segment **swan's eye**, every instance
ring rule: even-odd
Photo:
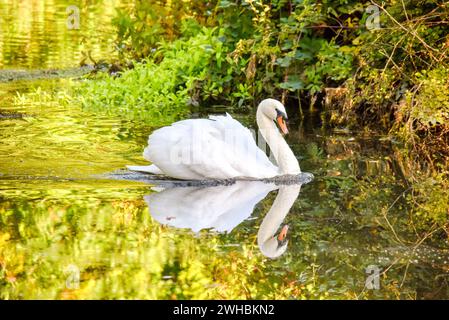
[[[289,119],[288,118],[285,112],[283,112],[276,108],[277,118],[282,117],[285,121]]]

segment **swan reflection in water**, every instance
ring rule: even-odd
[[[288,213],[298,196],[302,184],[297,181],[290,183],[259,181],[235,181],[229,185],[203,186],[171,186],[164,188],[158,187],[153,189],[158,191],[144,197],[153,218],[162,224],[178,228],[188,228],[194,232],[198,232],[203,229],[212,229],[218,232],[230,232],[239,224],[250,217],[257,203],[264,199],[270,191],[278,190],[278,193],[271,207],[264,217],[257,234],[258,245],[263,255],[272,258],[280,257],[287,249],[288,241],[286,237],[288,226],[284,225],[278,233],[278,231]],[[309,182],[312,176],[307,176],[303,183]]]

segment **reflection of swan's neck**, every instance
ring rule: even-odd
[[[258,127],[261,134],[269,146],[272,153],[279,167],[280,174],[297,174],[301,172],[298,162],[295,156],[285,140],[282,136],[279,131],[276,127],[273,121],[264,114],[261,108],[258,108],[257,115],[256,115]]]
[[[299,194],[301,185],[292,185],[288,186],[284,186],[280,188],[277,196],[268,212],[264,218],[260,226],[257,237],[259,248],[265,256],[272,258],[276,258],[285,252],[287,245],[279,247],[277,239],[275,235],[277,231]]]

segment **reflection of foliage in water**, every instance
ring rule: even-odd
[[[319,193],[306,189],[297,203],[308,209],[304,214],[308,217],[300,223],[310,233],[304,232],[313,248],[321,258],[320,262],[325,265],[332,259],[329,255],[335,256],[338,266],[338,261],[363,273],[364,269],[359,266],[377,265],[388,270],[380,282],[391,291],[392,297],[415,298],[447,297],[448,291],[447,275],[449,262],[449,254],[447,243],[440,241],[447,238],[447,218],[442,218],[447,211],[448,191],[436,182],[429,189],[429,181],[422,179],[413,183],[401,179],[404,159],[396,158],[394,150],[389,152],[392,156],[382,159],[373,159],[373,155],[378,155],[382,146],[377,143],[371,144],[369,140],[332,142],[333,138],[328,138],[325,147],[327,159],[308,163],[313,168],[306,168],[315,172],[321,172],[321,176],[316,183],[321,184]],[[435,290],[429,290],[429,279],[434,279]],[[416,291],[407,286],[413,282],[421,289]],[[340,267],[333,271],[339,273],[343,269]],[[374,297],[380,293],[374,292]]]
[[[27,193],[9,193],[9,200],[3,200],[0,205],[1,218],[0,253],[2,298],[234,298],[418,298],[447,297],[447,264],[431,263],[437,253],[431,252],[417,262],[415,257],[408,259],[405,253],[430,230],[425,222],[413,217],[413,209],[405,199],[396,200],[404,190],[402,182],[396,178],[392,170],[390,175],[375,172],[362,178],[353,175],[364,165],[352,166],[364,157],[359,153],[342,160],[343,153],[333,153],[328,161],[324,156],[311,162],[307,161],[309,155],[305,152],[304,168],[318,173],[317,180],[304,187],[298,200],[285,221],[290,225],[289,250],[280,260],[265,259],[260,253],[256,243],[256,230],[275,197],[274,192],[258,205],[255,214],[256,219],[245,221],[230,234],[225,235],[203,232],[197,234],[162,226],[151,219],[141,196],[148,193],[148,188],[109,187],[101,183],[95,188],[77,186],[76,182],[50,186],[56,190],[73,190],[72,196],[67,198],[68,193],[53,193],[51,197],[32,193],[33,198],[46,200],[27,200]],[[372,264],[388,270],[381,278],[381,290],[363,290],[366,277],[365,268]],[[81,281],[79,289],[65,289],[67,274],[63,271],[70,263],[80,267]],[[441,229],[421,245],[437,244]],[[345,147],[347,151],[357,149],[357,143],[352,143],[354,148]],[[327,145],[327,152],[335,147],[332,143]]]
[[[114,0],[102,1],[66,0],[30,0],[26,1],[2,0],[0,4],[0,23],[2,27],[0,34],[0,66],[15,67],[34,69],[59,68],[76,66],[82,57],[82,52],[91,51],[93,57],[101,59],[106,52],[111,57],[116,56],[112,49],[113,28],[110,23],[115,14],[115,8],[121,1]],[[69,5],[77,5],[80,9],[80,16],[81,22],[79,30],[68,30],[66,23],[67,16],[66,9]]]
[[[91,205],[67,204],[59,202],[43,204],[35,203],[23,203],[19,205],[2,203],[2,249],[0,257],[2,264],[2,298],[34,298],[178,298],[235,297],[268,296],[274,289],[263,273],[264,265],[252,244],[245,245],[239,249],[222,247],[218,238],[205,234],[195,237],[182,232],[176,233],[151,221],[140,200],[123,200],[110,202],[97,201]],[[76,264],[81,269],[81,283],[79,291],[72,291],[64,288],[66,276],[63,271],[68,264]],[[242,277],[235,277],[236,273],[241,273]]]

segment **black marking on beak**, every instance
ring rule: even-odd
[[[286,114],[286,113],[283,112],[276,108],[277,117],[281,116],[284,120],[285,121],[287,122],[288,118]]]
[[[284,225],[281,230],[278,236],[276,237],[277,241],[278,248],[282,247],[283,246],[287,243],[287,235],[289,227],[288,225]]]
[[[279,110],[277,108],[275,109],[277,114],[276,119],[276,121],[280,130],[282,134],[283,135],[284,135],[288,134],[287,119],[288,121],[287,115],[283,112]]]
[[[282,240],[277,239],[277,243],[278,247],[279,248],[285,245],[288,241],[287,237]]]

